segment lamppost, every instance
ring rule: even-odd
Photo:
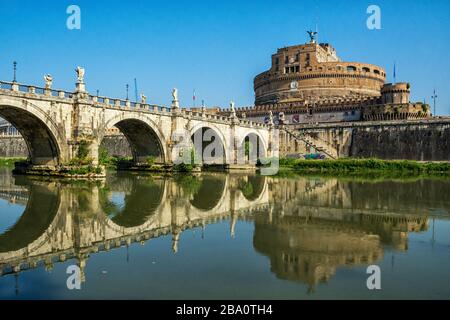
[[[15,60],[13,63],[13,72],[14,70],[13,82],[15,83],[17,82],[16,80],[18,79],[16,79],[17,63]]]
[[[436,116],[436,98],[438,97],[436,93],[436,91],[434,88],[433,95],[431,98],[433,99],[434,108],[433,115],[434,116]]]

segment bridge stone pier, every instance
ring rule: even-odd
[[[208,113],[206,107],[200,112],[194,112],[180,107],[176,88],[172,93],[172,102],[171,107],[147,104],[145,100],[138,102],[90,95],[85,88],[83,68],[77,68],[78,78],[75,92],[56,90],[51,89],[52,80],[47,78],[45,88],[11,82],[0,81],[0,116],[8,121],[18,129],[27,144],[31,166],[36,168],[40,167],[53,168],[66,164],[79,155],[80,145],[84,146],[93,165],[98,165],[98,150],[103,138],[111,128],[116,127],[124,134],[130,145],[135,165],[144,164],[151,157],[155,163],[170,166],[185,159],[188,149],[195,148],[196,160],[202,164],[220,164],[228,167],[249,165],[256,162],[257,158],[269,158],[277,155],[273,142],[276,130],[270,125],[239,119],[234,112],[228,117]],[[254,141],[258,156],[254,159],[245,156],[245,141]],[[195,137],[201,137],[200,146],[196,142]],[[206,159],[205,155],[207,151],[212,155]]]

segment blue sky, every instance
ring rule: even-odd
[[[12,61],[18,61],[18,81],[27,84],[43,85],[43,74],[53,74],[55,88],[74,90],[76,65],[85,66],[87,89],[93,94],[98,89],[101,95],[125,98],[125,84],[130,83],[130,96],[134,97],[134,77],[138,80],[139,91],[143,91],[151,103],[170,104],[172,87],[178,87],[182,105],[192,105],[192,90],[196,88],[197,104],[204,99],[208,105],[227,106],[231,98],[240,106],[253,104],[253,76],[269,68],[271,55],[277,48],[307,42],[306,30],[318,25],[320,41],[334,44],[341,58],[345,60],[378,64],[386,68],[391,82],[394,60],[397,64],[397,80],[411,82],[413,100],[430,102],[434,86],[438,92],[438,114],[450,114],[450,60],[448,56],[450,49],[450,0],[383,1],[346,0],[274,1],[270,0],[212,1],[122,1],[46,0],[36,1],[14,0],[0,0],[0,80],[12,80]],[[371,3],[380,6],[382,15],[382,30],[370,30],[366,28],[367,8]],[[81,7],[81,30],[66,29],[67,6],[75,4]]]

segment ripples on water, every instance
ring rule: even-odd
[[[450,299],[450,181],[441,179],[376,180],[364,179],[305,177],[280,178],[240,175],[208,174],[167,178],[132,174],[112,174],[103,182],[72,182],[12,176],[8,169],[0,169],[0,299],[48,298],[52,299],[111,298],[170,299],[238,299],[419,298]],[[373,264],[380,265],[382,273],[382,291],[369,291],[366,286],[366,267]],[[83,283],[81,290],[68,291],[66,268],[73,264],[81,266]]]

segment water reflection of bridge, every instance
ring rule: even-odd
[[[279,179],[254,176],[211,175],[162,179],[130,175],[109,177],[106,182],[75,184],[60,182],[40,182],[21,177],[13,185],[27,190],[29,199],[24,213],[14,226],[0,236],[0,272],[6,275],[41,266],[51,270],[54,263],[75,259],[83,269],[90,255],[171,234],[173,251],[177,253],[181,232],[193,228],[206,228],[208,224],[229,220],[232,236],[238,219],[254,220],[255,226],[253,246],[270,259],[271,269],[279,278],[307,283],[312,290],[318,283],[328,281],[335,273],[337,268],[347,266],[361,266],[376,263],[382,259],[386,247],[403,251],[408,249],[408,233],[428,230],[428,218],[434,214],[428,211],[428,201],[450,212],[450,204],[443,200],[450,189],[450,182],[431,183],[423,181],[419,192],[415,184],[398,184],[391,182],[372,183],[343,181],[335,179]],[[411,201],[418,192],[423,202]]]
[[[111,177],[104,183],[63,184],[65,182],[37,182],[19,176],[17,183],[23,185],[29,194],[29,200],[23,214],[14,226],[0,236],[0,274],[14,273],[44,265],[46,269],[51,269],[54,263],[76,258],[83,269],[90,254],[130,245],[135,242],[140,242],[171,233],[173,242],[172,249],[176,253],[181,233],[185,230],[198,227],[204,228],[209,224],[216,223],[225,219],[230,220],[230,230],[232,237],[238,219],[253,215],[254,211],[268,209],[268,196],[267,183],[264,177],[212,175],[203,175],[199,178],[185,177],[174,179],[157,179],[127,176]]]
[[[28,201],[28,192],[26,189],[22,188],[4,188],[0,187],[0,199],[3,199],[9,202],[9,203],[26,205]]]
[[[12,176],[8,174],[3,174],[5,170],[3,167],[0,171],[0,198],[9,202],[9,203],[25,205],[28,201],[28,190],[24,187],[15,185],[14,180]]]

